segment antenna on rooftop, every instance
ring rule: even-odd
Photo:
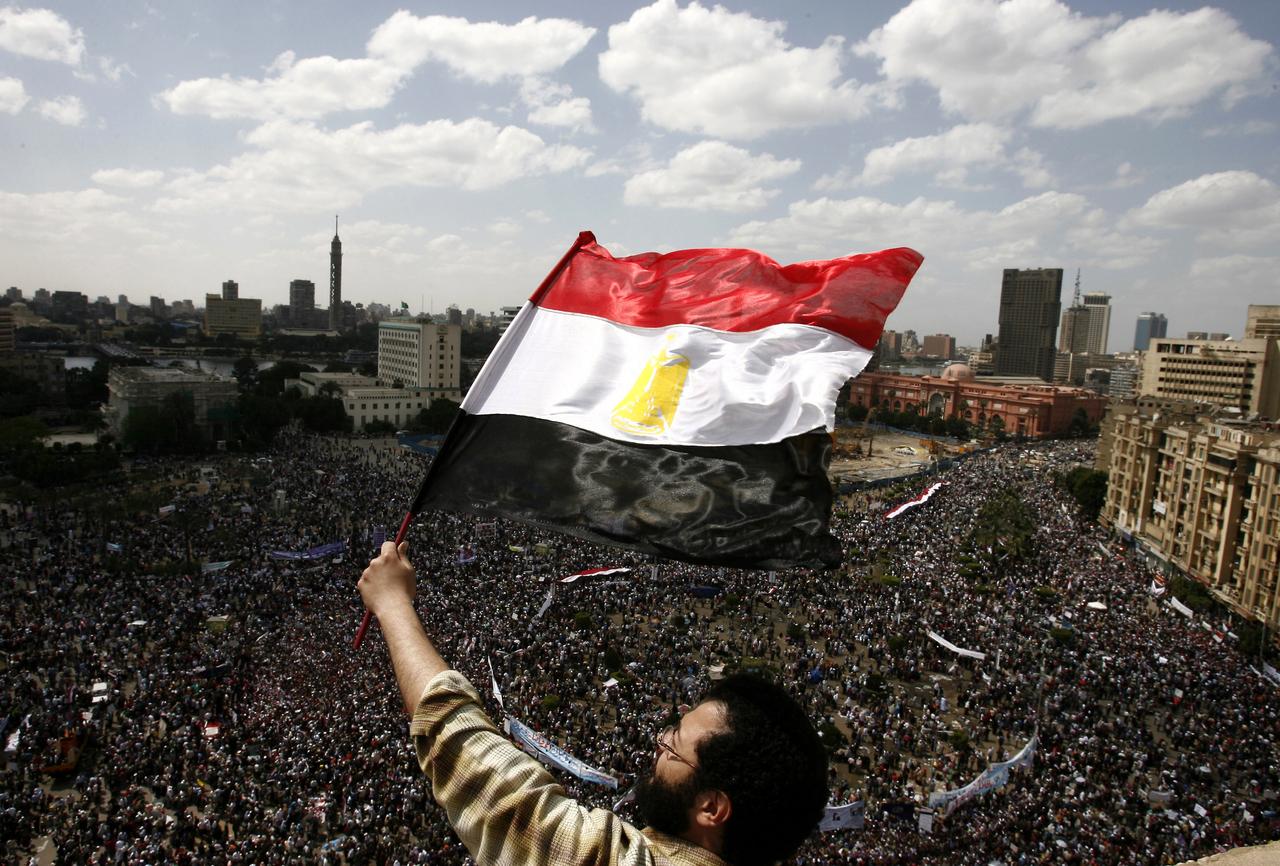
[[[1078,267],[1074,287],[1073,307],[1080,307],[1081,270]]]
[[[335,215],[335,236],[339,235],[338,234],[338,215]],[[1078,285],[1078,276],[1077,278],[1077,287]]]

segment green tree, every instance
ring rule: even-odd
[[[29,450],[40,446],[40,440],[50,432],[44,423],[35,418],[27,416],[12,418],[0,420],[0,452],[7,454]]]
[[[294,416],[300,420],[306,428],[314,432],[341,432],[350,430],[350,417],[346,414],[341,400],[318,396],[302,398],[293,405]]]
[[[256,389],[259,383],[259,374],[257,362],[248,354],[237,359],[233,366],[233,376],[237,381],[242,394],[251,392]]]
[[[0,416],[9,418],[28,415],[35,410],[41,401],[41,388],[37,382],[17,375],[7,370],[0,370]]]
[[[442,398],[433,399],[428,408],[421,410],[409,427],[416,432],[436,434],[443,434],[447,432],[459,408],[458,403]]]

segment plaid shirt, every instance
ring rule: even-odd
[[[429,779],[436,801],[445,809],[448,819],[479,866],[524,866],[534,864],[553,866],[726,866],[725,862],[704,848],[650,829],[639,830],[607,810],[586,808],[571,799],[545,768],[503,736],[482,709],[475,689],[459,672],[449,670],[436,675],[427,686],[409,726],[420,767]]]

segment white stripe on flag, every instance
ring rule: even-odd
[[[500,414],[533,417],[575,426],[615,440],[649,444],[708,446],[774,443],[819,428],[834,429],[834,397],[843,383],[863,369],[871,353],[842,336],[808,325],[780,324],[749,332],[726,332],[686,325],[657,328],[626,326],[596,317],[526,306],[521,312],[521,338],[504,340],[461,405],[463,410],[473,415]],[[639,430],[626,420],[628,400],[654,400],[655,386],[660,395],[648,411],[660,420]]]

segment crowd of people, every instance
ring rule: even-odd
[[[407,537],[419,577],[418,606],[443,656],[479,686],[495,719],[508,713],[619,782],[618,791],[563,775],[564,786],[587,803],[610,808],[654,759],[654,734],[723,669],[758,667],[800,697],[831,750],[831,803],[865,803],[865,826],[815,834],[795,858],[802,864],[1167,864],[1280,837],[1280,694],[1234,646],[1150,596],[1146,568],[1086,521],[1050,476],[1092,457],[1087,443],[1001,445],[937,477],[946,484],[927,503],[886,520],[886,508],[917,494],[922,482],[851,497],[837,508],[833,528],[846,548],[846,565],[833,572],[768,573],[712,569],[650,559],[505,522],[442,512],[420,515]],[[225,454],[198,461],[167,459],[132,465],[126,479],[69,505],[14,503],[0,513],[1,600],[11,615],[0,622],[3,770],[0,774],[0,858],[41,863],[470,863],[416,768],[386,653],[375,629],[358,652],[350,644],[361,610],[354,583],[381,538],[395,534],[427,459],[377,440],[315,437],[293,430],[265,457]],[[1010,489],[1035,518],[1030,550],[977,581],[962,556],[984,502]],[[1034,738],[1036,755],[1008,783],[920,829],[917,816],[934,792],[957,789]],[[631,570],[562,584],[557,578],[606,565]],[[986,658],[956,654],[929,633]]]

